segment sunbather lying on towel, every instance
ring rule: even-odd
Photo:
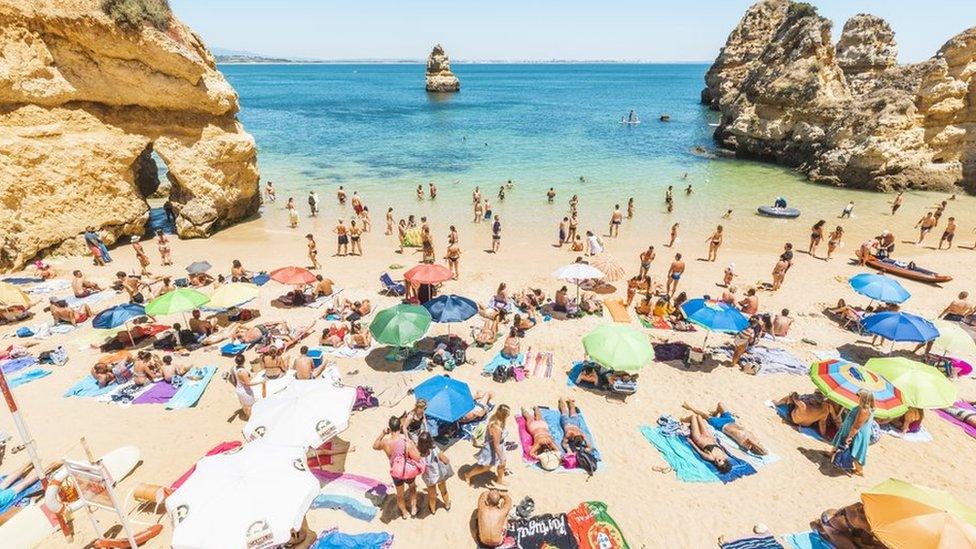
[[[691,443],[693,449],[705,460],[714,464],[717,469],[724,474],[732,470],[732,465],[726,452],[718,443],[717,439],[711,434],[705,419],[699,415],[696,414],[682,420],[690,424],[691,435],[687,438]]]
[[[305,292],[302,288],[297,288],[289,292],[278,298],[278,302],[285,305],[296,306],[302,306],[309,302],[314,301],[315,297],[310,293]]]
[[[465,415],[460,418],[459,423],[463,424],[476,422],[486,417],[489,408],[494,395],[492,392],[485,392],[479,391],[474,394],[475,407]]]
[[[347,339],[348,346],[354,349],[368,349],[372,343],[371,334],[367,328],[359,322],[352,322],[351,327],[351,332]]]
[[[575,381],[577,384],[584,383],[592,385],[601,390],[617,392],[623,392],[628,394],[634,392],[638,375],[625,372],[618,372],[602,366],[595,362],[587,361],[583,366]]]
[[[949,406],[943,410],[959,421],[976,428],[976,411],[974,411],[954,406]]]
[[[346,299],[339,303],[337,303],[324,314],[323,318],[331,315],[335,315],[339,316],[341,320],[350,322],[359,320],[365,317],[371,312],[372,308],[370,300],[366,299],[361,301],[351,301]]]
[[[228,326],[213,333],[204,338],[200,343],[203,345],[213,345],[228,339],[233,336],[241,326],[241,324],[236,322],[228,325]]]
[[[129,367],[131,366],[132,356],[128,351],[123,350],[100,358],[98,360],[91,370],[91,373],[98,383],[101,388],[115,382],[119,378],[125,378],[130,377]]]
[[[696,409],[686,402],[682,407],[704,418],[711,427],[727,435],[743,448],[756,455],[763,456],[768,454],[767,450],[758,442],[758,438],[752,433],[743,428],[736,420],[732,413],[726,410],[720,401],[713,412],[707,413]]]
[[[12,506],[19,499],[18,496],[38,481],[39,477],[33,466],[33,463],[29,462],[19,470],[8,475],[0,483],[0,507],[5,507]],[[48,466],[44,472],[45,475],[49,475],[58,469],[64,464],[59,460]],[[0,516],[0,524],[4,523],[17,512],[21,508],[17,508],[13,513],[7,512]]]
[[[491,346],[495,341],[498,335],[498,320],[486,318],[482,327],[473,337],[476,344],[483,346]]]
[[[255,344],[261,342],[269,342],[273,333],[282,330],[288,334],[288,326],[285,321],[259,324],[253,327],[239,326],[233,334],[232,338],[246,344]]]
[[[340,348],[345,345],[346,337],[350,332],[350,326],[345,322],[337,322],[328,327],[323,330],[320,340],[320,344],[327,347]]]
[[[560,453],[547,424],[542,415],[537,405],[531,413],[523,407],[522,416],[525,421],[526,430],[532,439],[532,445],[527,451],[529,456],[539,461],[540,465],[544,470],[551,471],[556,469],[560,463]]]
[[[0,310],[0,322],[10,323],[17,322],[31,318],[33,315],[28,308],[21,305],[10,305],[12,306],[7,306]]]
[[[590,453],[594,452],[591,442],[586,436],[581,427],[581,422],[575,402],[572,398],[567,400],[560,399],[558,405],[560,416],[560,424],[564,432],[564,436],[561,445],[564,451],[569,452],[576,452],[582,449]]]
[[[519,308],[525,310],[542,308],[546,301],[546,294],[540,289],[534,289],[528,288],[514,296],[516,304]]]
[[[49,310],[55,322],[66,323],[76,326],[80,323],[84,322],[94,315],[89,305],[83,304],[76,309],[69,307],[65,301],[52,297],[50,300]]]
[[[821,393],[802,395],[794,392],[774,403],[778,406],[786,406],[790,422],[795,426],[804,427],[814,426],[823,438],[830,440],[841,423],[839,407],[826,399]]]

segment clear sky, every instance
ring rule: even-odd
[[[177,16],[200,33],[209,46],[273,56],[325,59],[425,58],[433,44],[440,41],[453,59],[488,60],[608,59],[654,61],[711,61],[751,0],[499,0],[476,2],[472,0],[169,0]],[[895,30],[902,63],[928,59],[946,40],[976,22],[976,0],[816,0],[820,13],[834,21],[835,40],[847,18],[862,11],[884,17]]]

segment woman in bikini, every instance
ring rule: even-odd
[[[768,454],[767,450],[759,443],[755,435],[738,424],[732,413],[726,410],[721,402],[717,404],[716,409],[710,413],[697,410],[686,402],[682,407],[703,418],[712,428],[729,436],[741,447],[753,454],[763,456]]]
[[[156,237],[158,248],[161,258],[161,265],[168,266],[173,264],[171,257],[171,252],[169,240],[163,232],[162,230],[156,229]]]
[[[397,229],[397,236],[399,247],[398,253],[402,254],[406,238],[407,223],[404,219],[400,219]]]
[[[320,269],[320,265],[317,259],[317,246],[313,235],[310,233],[306,235],[308,251],[308,256],[310,260],[312,269],[316,270]]]
[[[723,225],[718,225],[716,229],[706,241],[708,242],[709,246],[707,258],[707,261],[712,262],[716,261],[718,250],[722,243],[723,239]]]
[[[163,376],[160,359],[148,351],[140,351],[137,355],[133,368],[133,382],[137,385],[145,385],[162,379]]]
[[[510,330],[509,334],[505,341],[504,346],[501,352],[502,357],[509,359],[513,359],[517,358],[520,352],[520,339],[518,334],[519,328],[513,325]]]
[[[389,207],[385,217],[386,223],[386,230],[384,234],[388,236],[392,235],[394,231],[394,222],[393,207]]]
[[[435,259],[435,254],[432,237],[429,229],[425,226],[421,231],[422,247],[422,263],[434,263]]]
[[[841,226],[837,226],[833,232],[829,235],[827,247],[827,254],[826,259],[832,259],[832,254],[841,244],[841,242],[844,232],[843,228]]]
[[[520,411],[525,424],[526,432],[530,435],[532,443],[527,452],[532,459],[539,461],[544,470],[554,470],[558,465],[560,452],[547,423],[542,416],[540,408],[536,405],[531,412],[524,408]]]
[[[824,230],[825,220],[820,220],[811,228],[810,243],[808,248],[808,252],[811,256],[815,256],[816,249],[822,241],[824,234]]]
[[[261,357],[261,363],[267,379],[276,379],[283,376],[288,367],[285,361],[277,347],[272,346],[268,352]]]
[[[416,442],[420,434],[424,432],[428,432],[428,426],[426,413],[427,403],[426,399],[417,399],[413,409],[405,413],[400,419],[404,434],[408,435],[412,441]]]
[[[133,250],[140,264],[141,270],[141,274],[144,276],[149,276],[150,274],[148,267],[150,263],[148,256],[141,245],[139,236],[132,236],[130,240]]]
[[[691,432],[688,439],[692,444],[692,448],[705,460],[715,465],[719,472],[724,474],[730,472],[732,467],[728,454],[718,444],[718,442],[711,433],[708,424],[704,418],[697,414],[695,414],[684,420],[689,423]]]
[[[358,322],[353,322],[351,326],[350,343],[350,347],[358,349],[366,349],[370,347],[371,343],[371,334],[368,329]]]
[[[363,251],[361,243],[361,237],[363,230],[357,226],[356,220],[351,220],[350,224],[349,233],[351,243],[350,250],[350,255],[363,255]]]

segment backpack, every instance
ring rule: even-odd
[[[585,471],[591,477],[597,469],[598,461],[594,455],[584,449],[581,448],[576,451],[576,459],[577,467]]]
[[[499,365],[492,374],[492,379],[496,382],[501,383],[505,382],[513,377],[513,370],[511,366],[505,365]]]

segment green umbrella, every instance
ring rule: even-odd
[[[628,326],[616,324],[609,324],[597,327],[583,338],[583,345],[589,357],[604,366],[619,371],[637,371],[654,357],[653,349],[647,336],[641,332]]]
[[[146,314],[153,316],[181,313],[198,308],[209,301],[209,297],[198,291],[187,288],[178,288],[178,289],[168,292],[150,301],[145,307]]]
[[[903,402],[910,407],[931,409],[949,406],[956,402],[958,395],[956,387],[940,372],[935,367],[902,357],[874,358],[867,361],[865,368],[882,376],[888,380],[901,391]]]
[[[379,312],[369,326],[370,331],[375,339],[383,344],[401,347],[410,345],[424,336],[432,321],[432,317],[427,309],[418,305],[401,304]]]

